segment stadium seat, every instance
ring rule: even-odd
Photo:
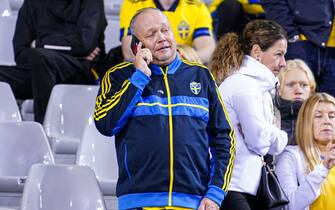
[[[10,87],[7,83],[3,82],[0,82],[0,99],[1,97],[0,104],[0,122],[19,122],[21,121],[21,117],[18,106],[16,102],[15,98],[12,91]]]
[[[4,10],[0,16],[0,32],[1,30],[0,37],[0,65],[15,65],[14,54],[13,46],[12,45],[12,41],[15,29],[16,21],[17,17],[12,15],[10,10]],[[0,1],[1,3],[3,0]]]
[[[119,18],[114,16],[111,17],[107,19],[108,23],[107,27],[104,34],[105,34],[105,43],[107,53],[110,49],[111,49],[117,46],[121,45],[121,43],[119,40]]]
[[[34,112],[33,103],[33,99],[27,99],[23,101],[21,105],[21,112],[22,120],[25,121],[34,121]]]
[[[116,185],[118,177],[118,165],[116,156],[115,145],[115,141],[114,137],[108,137],[101,134],[99,132],[94,125],[87,125],[84,132],[80,145],[77,152],[76,161],[77,165],[87,166],[91,167],[94,171],[99,183],[102,192],[104,196],[105,202],[108,209],[117,209],[117,200],[115,196]]]
[[[70,85],[60,84],[55,86],[54,87],[50,97],[45,116],[43,126],[49,139],[52,149],[56,155],[56,163],[59,159],[57,154],[71,155],[64,158],[65,162],[60,163],[70,163],[73,164],[75,161],[75,157],[84,129],[87,124],[93,124],[92,115],[94,111],[95,101],[99,87],[90,85]]]
[[[72,165],[51,165],[35,164],[30,169],[24,190],[22,199],[21,210],[106,210],[103,200],[103,198],[93,171],[88,167]]]
[[[119,16],[120,11],[123,0],[112,0],[114,1],[108,0],[104,0],[104,4],[105,14],[107,16]]]
[[[17,14],[18,11],[21,7],[24,1],[25,0],[8,0],[9,2],[10,8],[13,13],[14,11],[14,14]]]
[[[35,122],[4,122],[0,124],[0,197],[0,206],[17,206],[22,192],[26,177],[31,166],[36,163],[54,164],[54,158],[46,136],[41,125]]]
[[[7,12],[10,8],[8,0],[1,0],[0,3],[0,16],[3,16],[4,15],[4,11],[5,13],[7,9]]]

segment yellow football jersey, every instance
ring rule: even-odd
[[[249,14],[253,15],[262,14],[264,13],[264,11],[260,3],[260,0],[239,0],[239,1],[242,5],[244,11]],[[215,11],[221,2],[225,1],[223,0],[215,0],[210,4],[209,9],[211,13]]]
[[[335,47],[335,22],[334,24],[335,19],[335,17],[333,21],[332,28],[331,33],[330,33],[327,45],[329,47]]]
[[[335,209],[335,204],[334,200],[335,196],[335,168],[332,168],[329,173],[327,177],[322,184],[319,197],[310,205],[310,210],[331,210]]]
[[[164,10],[158,0],[124,0],[124,4],[123,2],[120,13],[120,41],[123,37],[131,34],[129,27],[131,19],[136,12],[142,8],[151,7],[157,8],[161,10],[168,18],[172,28],[177,44],[192,45],[194,39],[201,36],[212,36],[212,19],[208,10],[204,3],[199,0],[176,0],[169,10]]]

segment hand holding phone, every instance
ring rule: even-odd
[[[134,35],[132,35],[131,44],[131,49],[134,55],[138,54],[137,53],[137,47],[140,42],[138,38]]]
[[[132,50],[135,55],[135,58],[134,63],[136,68],[140,70],[148,76],[150,77],[151,75],[151,71],[149,67],[148,66],[152,61],[153,60],[151,51],[143,46],[142,42],[139,41],[136,36],[133,35],[131,46]]]

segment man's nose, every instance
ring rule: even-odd
[[[160,41],[164,41],[165,39],[165,37],[163,33],[162,32],[158,32],[157,35],[157,40]]]

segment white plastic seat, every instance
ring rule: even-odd
[[[54,158],[46,136],[41,125],[35,122],[4,122],[0,124],[0,197],[0,206],[13,206],[18,205],[16,200],[20,198],[23,190],[25,179],[31,166],[36,163],[54,164]]]
[[[9,2],[8,1],[10,0],[1,0],[0,3],[0,16],[3,16],[3,13],[6,11],[4,10],[9,10],[10,9]]]
[[[21,117],[18,106],[15,99],[14,95],[10,87],[7,83],[3,82],[0,82],[0,99],[1,97],[0,104],[0,122],[19,122],[21,121]]]
[[[22,120],[25,121],[34,121],[34,114],[33,101],[34,103],[33,99],[27,99],[23,101],[21,105],[21,112]]]
[[[112,1],[108,0],[104,0],[104,4],[105,14],[107,16],[119,16],[120,11],[123,0],[114,0]]]
[[[116,184],[118,177],[118,166],[115,147],[115,141],[114,137],[108,137],[101,134],[99,132],[94,125],[87,125],[84,132],[80,145],[78,149],[77,154],[76,164],[78,165],[87,166],[91,167],[94,171],[98,180],[103,194],[106,195],[115,195]]]
[[[24,1],[25,0],[8,0],[9,2],[10,7],[13,12],[15,13],[19,12],[18,11],[21,7]]]
[[[93,171],[89,167],[70,165],[49,165],[37,164],[32,166],[28,175],[23,194],[21,210],[105,210],[103,199]]]
[[[92,116],[94,111],[95,101],[99,87],[90,85],[67,85],[62,84],[54,86],[51,94],[45,116],[43,126],[49,139],[53,151],[57,154],[68,154],[75,155],[81,139],[84,129],[87,124],[92,124]]]
[[[0,65],[15,65],[14,55],[13,44],[12,46],[12,41],[14,34],[16,24],[17,16],[13,15],[12,15],[10,10],[3,10],[0,15],[0,32],[1,30],[0,37]]]
[[[120,45],[121,45],[121,43],[119,39],[119,23],[120,21],[118,17],[117,16],[113,16],[109,17],[109,15],[107,18],[108,24],[105,31],[105,44],[107,52],[111,49]]]
[[[76,164],[78,165],[87,166],[91,167],[94,171],[99,183],[101,191],[102,191],[107,209],[118,209],[118,206],[116,194],[116,187],[118,176],[118,166],[115,147],[115,141],[114,136],[110,137],[105,136],[99,133],[94,124],[86,126],[80,145],[78,149],[77,154]]]

